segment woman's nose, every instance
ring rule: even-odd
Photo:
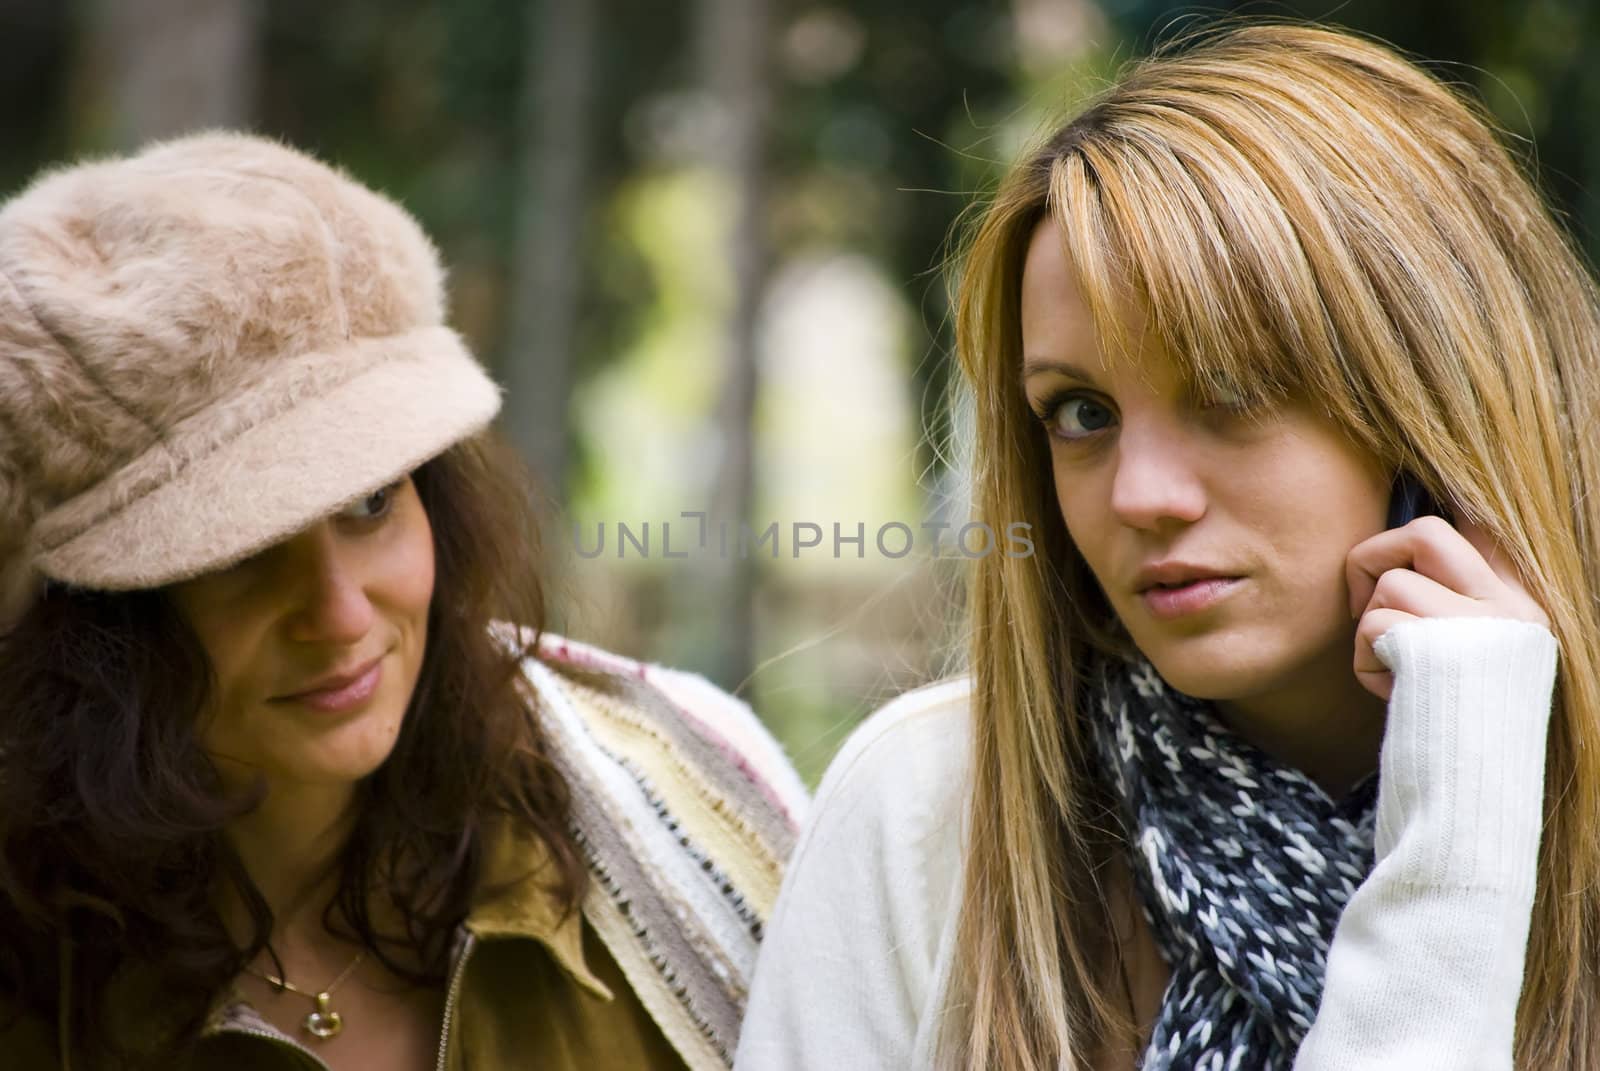
[[[1165,428],[1130,429],[1126,426],[1119,432],[1110,506],[1114,516],[1130,527],[1149,530],[1173,523],[1193,523],[1204,515],[1207,495],[1196,468],[1197,453],[1181,434]]]
[[[295,537],[294,553],[290,557],[291,577],[287,578],[292,594],[292,638],[302,641],[333,645],[351,645],[365,636],[373,624],[375,610],[366,592],[358,557],[324,523]]]

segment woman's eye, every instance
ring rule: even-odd
[[[1245,408],[1246,403],[1242,392],[1235,388],[1221,383],[1207,392],[1207,407],[1237,410]]]
[[[1072,395],[1049,403],[1045,409],[1044,421],[1051,432],[1061,438],[1068,440],[1084,439],[1102,430],[1111,423],[1112,415],[1109,409],[1087,397]]]
[[[1245,402],[1245,395],[1241,394],[1232,387],[1226,386],[1219,386],[1211,392],[1211,405],[1219,405],[1230,410],[1238,410]]]
[[[353,520],[370,522],[383,519],[392,509],[394,498],[404,482],[403,479],[371,493],[342,511],[340,516]]]

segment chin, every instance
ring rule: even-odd
[[[283,766],[293,771],[296,780],[327,785],[355,783],[373,774],[389,760],[397,742],[402,714],[369,710],[365,715],[337,727],[316,739],[304,741],[299,753]]]
[[[1275,676],[1272,660],[1264,657],[1260,650],[1225,632],[1210,632],[1188,637],[1165,636],[1154,642],[1147,643],[1135,638],[1138,647],[1169,686],[1192,698],[1216,701],[1234,700],[1254,694]]]
[[[319,756],[295,765],[292,769],[291,779],[304,784],[316,784],[326,786],[352,785],[363,780],[378,771],[390,757],[386,752],[380,756]]]

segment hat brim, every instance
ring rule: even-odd
[[[451,331],[431,330],[384,341],[384,359],[324,393],[297,401],[292,407],[249,429],[189,465],[174,477],[36,558],[37,569],[45,575],[81,587],[110,591],[154,588],[223,568],[284,540],[407,473],[488,425],[501,405],[500,391]]]

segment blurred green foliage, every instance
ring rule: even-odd
[[[1233,13],[1325,19],[1388,40],[1483,96],[1591,257],[1600,249],[1600,142],[1587,127],[1600,109],[1600,12],[1592,0],[1358,0],[1195,6],[1156,0],[955,0],[773,1],[764,233],[775,265],[849,255],[869,259],[904,306],[910,333],[895,360],[921,428],[939,435],[949,369],[945,263],[958,215],[984,192],[1024,139],[1114,74],[1117,65],[1197,20]],[[251,12],[258,68],[252,126],[335,160],[416,212],[451,264],[452,319],[493,368],[509,360],[519,213],[527,211],[525,102],[538,4],[565,0],[387,0],[234,0]],[[694,423],[717,391],[708,310],[719,308],[718,279],[696,269],[711,257],[729,194],[697,169],[716,114],[706,103],[701,0],[595,0],[580,238],[569,268],[580,279],[571,356],[577,384],[607,384],[607,369],[625,359],[638,394],[631,402],[600,391],[605,407],[592,421],[569,418],[575,497],[603,498],[618,464],[597,438],[635,435],[641,403],[670,409],[661,427]],[[891,692],[937,670],[941,592],[908,565],[904,582],[922,585],[919,599],[855,574],[802,582],[769,570],[757,595],[764,665],[749,691],[814,779],[848,726]],[[92,22],[108,1],[0,0],[0,197],[53,161],[111,148],[105,40],[90,48]],[[599,582],[570,598],[615,601],[624,617],[664,624],[684,602],[664,589],[688,583],[655,569],[629,572],[608,596]],[[934,497],[940,460],[926,445],[906,467],[905,490]],[[677,651],[646,627],[623,639],[630,655]],[[664,364],[662,349],[698,357]]]

